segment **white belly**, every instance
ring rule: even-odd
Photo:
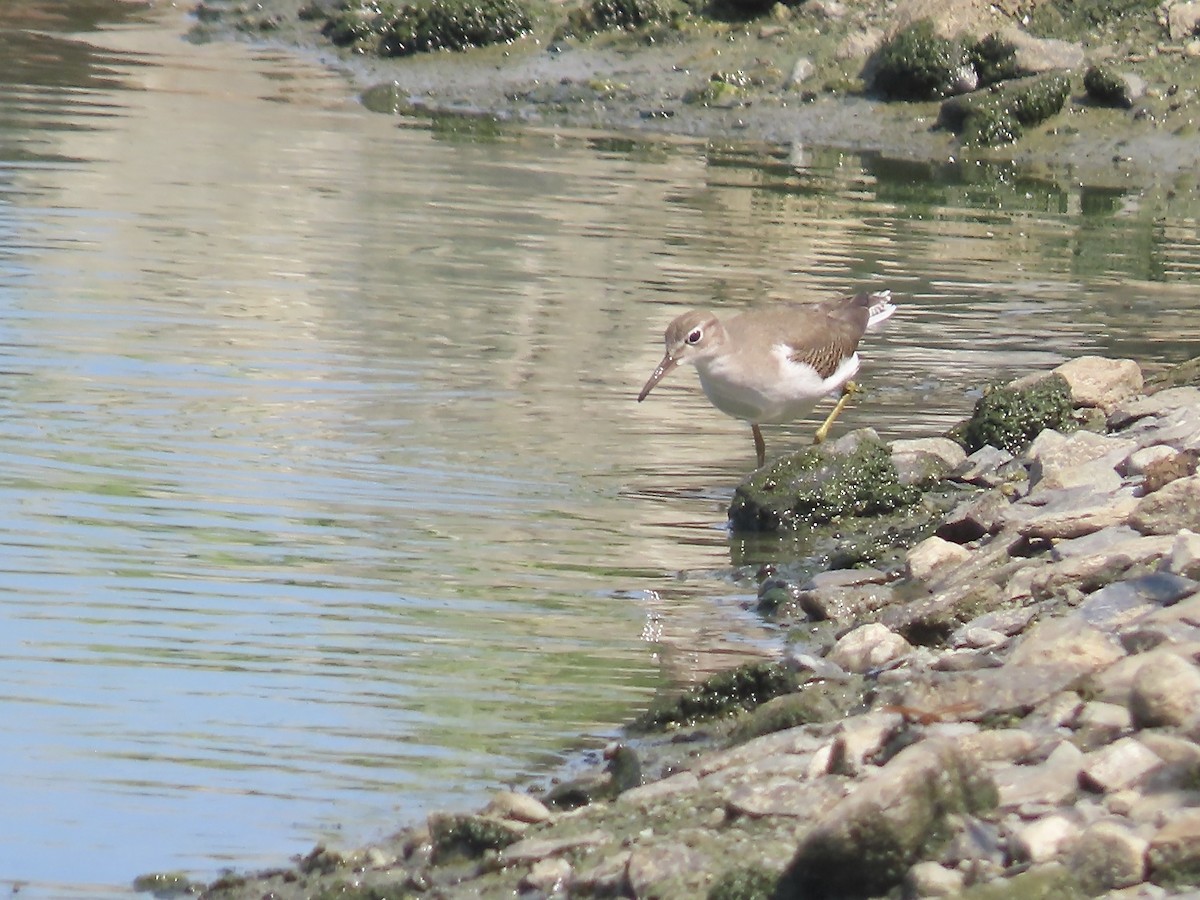
[[[857,372],[860,362],[856,353],[847,358],[829,378],[822,379],[812,368],[791,362],[786,348],[781,345],[774,348],[771,357],[759,357],[754,365],[748,368],[737,357],[696,361],[703,391],[714,406],[728,415],[754,423],[778,424],[793,421],[807,414],[821,398],[839,390]]]

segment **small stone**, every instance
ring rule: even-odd
[[[1169,554],[1162,559],[1159,570],[1195,579],[1200,579],[1200,535],[1186,528],[1180,530],[1176,535]]]
[[[1011,500],[998,490],[990,490],[958,504],[943,520],[935,532],[937,536],[952,542],[962,544],[978,540],[986,535],[995,533],[1000,530],[1003,514],[1011,504]]]
[[[1137,785],[1163,763],[1162,759],[1134,738],[1126,737],[1102,749],[1086,755],[1080,773],[1080,783],[1085,789],[1099,793],[1108,793]]]
[[[1037,436],[1026,453],[1031,462],[1030,481],[1032,487],[1060,489],[1086,485],[1095,490],[1114,491],[1122,480],[1115,469],[1137,448],[1133,440],[1095,434],[1084,430],[1065,437],[1052,429],[1047,429]]]
[[[1024,537],[1035,539],[1054,540],[1080,537],[1109,527],[1126,523],[1139,505],[1139,500],[1128,487],[1109,494],[1095,494],[1086,485],[1059,490],[1051,490],[1013,505],[1006,519]],[[1144,533],[1155,533],[1143,528],[1137,528]]]
[[[1035,765],[1014,765],[997,767],[993,773],[999,795],[1000,809],[1021,811],[1027,808],[1053,808],[1071,802],[1078,794],[1078,776],[1084,755],[1070,743],[1062,742],[1056,750],[1042,763]]]
[[[1033,863],[1045,862],[1056,858],[1065,846],[1077,839],[1081,832],[1080,826],[1074,818],[1063,814],[1052,814],[1027,823],[1018,823],[1011,834],[1011,845],[1016,856],[1021,859]]]
[[[935,861],[922,861],[911,867],[905,877],[906,896],[915,898],[938,897],[957,897],[961,895],[965,886],[965,874],[957,869],[948,868]]]
[[[947,574],[946,570],[951,569],[971,557],[970,551],[957,544],[948,541],[936,536],[931,536],[918,544],[908,552],[906,563],[906,576],[912,579],[925,582],[935,581],[939,574],[943,575]]]
[[[1110,744],[1121,736],[1129,733],[1132,729],[1132,717],[1127,707],[1123,705],[1098,701],[1092,701],[1085,704],[1076,716],[1073,726],[1076,730],[1078,739],[1083,746],[1093,748]]]
[[[1006,669],[1020,669],[1035,665],[1051,663],[1083,675],[1105,668],[1123,657],[1124,650],[1114,637],[1088,625],[1080,619],[1071,617],[1045,620],[1029,629],[1015,648],[1006,665]]]
[[[803,83],[809,79],[815,70],[815,66],[811,59],[807,57],[799,57],[794,64],[790,73],[784,83],[785,89],[794,89],[800,87]]]
[[[891,457],[902,484],[930,485],[942,480],[966,460],[966,452],[958,443],[948,438],[935,437],[920,439],[900,439],[891,442]]]
[[[903,638],[880,623],[868,623],[852,630],[838,640],[827,656],[829,660],[849,672],[864,673],[899,659],[912,651],[912,646]]]
[[[627,870],[628,881],[635,897],[661,896],[659,886],[669,881],[680,896],[703,896],[701,888],[705,879],[705,858],[702,853],[681,843],[650,845],[639,843],[633,847],[629,860]]]
[[[1167,886],[1195,886],[1200,867],[1200,811],[1191,810],[1175,818],[1159,830],[1150,841],[1147,853],[1149,880],[1156,884]]]
[[[1107,892],[1139,884],[1145,879],[1147,841],[1119,822],[1107,820],[1090,825],[1072,846],[1065,861],[1067,867],[1081,883],[1089,897]]]
[[[1167,12],[1167,24],[1170,37],[1174,41],[1180,41],[1195,36],[1200,25],[1200,3],[1193,0],[1184,0],[1184,2],[1176,2],[1165,4]]]
[[[1111,359],[1095,356],[1084,356],[1067,361],[1052,371],[1067,380],[1074,405],[1084,407],[1099,407],[1107,413],[1112,411],[1122,401],[1139,393],[1143,386],[1143,377],[1139,365],[1132,359]]]
[[[1143,477],[1143,494],[1154,493],[1175,480],[1196,474],[1198,462],[1200,462],[1200,451],[1193,449],[1184,449],[1152,462],[1146,467]]]
[[[544,894],[560,893],[569,886],[573,872],[572,866],[565,860],[561,858],[542,859],[532,865],[529,872],[521,879],[521,887],[527,890],[538,891]]]
[[[1192,717],[1200,706],[1200,668],[1169,651],[1151,654],[1145,664],[1138,668],[1133,678],[1129,700],[1129,708],[1135,725],[1140,728],[1182,725]]]
[[[1124,475],[1131,476],[1143,475],[1148,467],[1154,463],[1175,456],[1177,451],[1165,445],[1153,445],[1148,447],[1143,447],[1131,453],[1121,465],[1120,470]]]
[[[1006,481],[999,470],[1015,458],[1007,451],[986,445],[970,455],[953,473],[953,479],[959,482],[987,487],[993,487]]]
[[[539,800],[527,794],[510,791],[501,791],[494,794],[485,811],[485,812],[503,818],[533,824],[548,821],[552,815],[549,809]]]

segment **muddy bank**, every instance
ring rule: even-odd
[[[670,25],[564,37],[565,7],[553,4],[529,21],[530,32],[510,42],[458,52],[439,51],[384,58],[374,36],[340,48],[330,38],[330,26],[343,6],[290,0],[264,0],[253,5],[211,0],[200,5],[193,37],[199,40],[233,37],[309,48],[349,74],[372,108],[403,114],[467,113],[538,126],[569,126],[798,146],[824,145],[911,159],[944,160],[1003,159],[1049,175],[1103,182],[1189,177],[1200,160],[1195,121],[1200,82],[1194,22],[1145,5],[1119,13],[1120,28],[1083,20],[1033,27],[1027,7],[1011,10],[970,0],[908,0],[898,5],[875,3],[850,6],[831,0],[773,7],[758,15],[719,19],[691,15]],[[873,80],[881,47],[907,23],[929,21],[940,34],[1000,35],[1021,49],[1020,72],[1065,72],[1070,83],[1065,105],[1044,121],[1025,127],[1016,143],[990,147],[970,146],[948,127],[941,100],[884,102],[885,87]],[[1095,64],[1120,86],[1086,85],[1085,74]]]

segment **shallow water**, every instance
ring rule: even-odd
[[[978,386],[1089,351],[1132,356],[1152,366],[1197,354],[1197,213],[1185,184],[1135,192],[1045,186],[1010,171],[902,164],[798,147],[765,155],[731,147],[578,133],[519,132],[465,121],[400,122],[362,111],[339,76],[284,50],[180,42],[177,14],[98,3],[73,22],[31,4],[5,14],[0,61],[0,370],[0,761],[7,814],[0,830],[0,883],[22,884],[22,897],[118,895],[139,872],[183,869],[197,876],[279,862],[319,841],[363,842],[438,807],[473,808],[498,784],[536,780],[583,745],[596,746],[657,689],[770,650],[770,631],[741,607],[754,593],[742,545],[723,530],[728,492],[754,461],[748,429],[709,409],[689,371],[676,374],[640,406],[632,399],[661,354],[661,327],[691,305],[725,308],[889,286],[903,309],[864,345],[866,394],[841,428],[871,425],[887,437],[936,433],[968,412]],[[768,429],[769,452],[802,445],[813,425]]]

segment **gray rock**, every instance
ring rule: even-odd
[[[1168,651],[1145,654],[1148,658],[1133,677],[1129,699],[1129,707],[1135,725],[1140,728],[1182,725],[1192,717],[1200,707],[1200,667]]]
[[[1135,476],[1144,475],[1147,468],[1155,463],[1174,456],[1177,451],[1164,445],[1153,445],[1148,447],[1143,447],[1131,453],[1119,467],[1119,471],[1125,476]]]
[[[853,792],[823,815],[802,842],[780,885],[785,894],[816,898],[871,896],[884,893],[901,883],[909,869],[946,828],[948,816],[957,812],[975,813],[989,809],[995,805],[995,787],[977,762],[950,742],[928,740],[901,750],[884,768],[857,784]]]
[[[485,810],[485,814],[490,814],[503,818],[533,824],[549,821],[553,814],[540,800],[527,794],[510,791],[500,791],[494,795]]]
[[[1196,872],[1200,870],[1200,811],[1194,809],[1172,819],[1153,836],[1147,849],[1148,876],[1150,881],[1163,885],[1194,885],[1196,878]]]
[[[1074,799],[1078,793],[1078,779],[1084,755],[1072,745],[1064,741],[1041,764],[1001,766],[993,769],[992,776],[996,784],[1000,809],[1021,812],[1031,809],[1060,807]]]
[[[1128,429],[1133,423],[1149,418],[1154,419],[1172,415],[1181,409],[1196,408],[1200,403],[1200,388],[1188,386],[1165,389],[1149,396],[1137,396],[1121,403],[1108,415],[1107,423],[1110,430]],[[1127,436],[1156,429],[1158,423],[1150,420]],[[1143,447],[1151,445],[1152,442],[1140,442]]]
[[[1087,790],[1100,793],[1109,793],[1138,785],[1152,772],[1163,764],[1163,760],[1135,738],[1127,737],[1120,739],[1104,748],[1085,755],[1080,771],[1080,784]]]
[[[989,534],[994,534],[1000,530],[1004,513],[1011,504],[1011,500],[998,490],[988,490],[959,503],[943,520],[935,532],[937,536],[955,543],[963,544],[978,540]]]
[[[726,805],[732,812],[757,818],[769,816],[789,817],[806,822],[817,819],[823,815],[842,798],[844,791],[842,784],[832,779],[824,779],[817,781],[802,781],[795,778],[773,777],[751,781],[733,788],[726,793]]]
[[[1029,629],[1016,645],[1006,664],[1006,670],[1049,665],[1074,671],[1078,675],[1088,674],[1106,668],[1126,655],[1124,649],[1113,636],[1091,626],[1079,617],[1043,620]]]
[[[1112,493],[1095,494],[1086,486],[1059,490],[1050,490],[1012,505],[1005,518],[1005,526],[1015,528],[1023,537],[1052,540],[1079,537],[1105,528],[1126,523],[1139,502],[1131,489],[1123,488]]]
[[[1159,607],[1168,606],[1195,592],[1200,585],[1190,579],[1168,573],[1152,573],[1107,585],[1089,596],[1078,608],[1079,615],[1090,624],[1107,631],[1115,631],[1131,624]]]
[[[891,457],[902,484],[930,485],[943,479],[965,462],[967,455],[961,446],[948,438],[935,437],[922,439],[896,440],[891,443]]]
[[[1001,474],[1002,467],[1014,460],[1012,454],[987,444],[973,453],[951,474],[954,481],[986,487],[994,487],[1008,480]]]
[[[1162,559],[1159,570],[1195,579],[1200,579],[1200,535],[1184,527],[1175,536],[1169,554]]]
[[[526,890],[537,891],[544,895],[559,893],[563,892],[571,883],[573,874],[573,867],[563,858],[551,858],[538,861],[531,866],[530,871],[520,880],[521,887]]]
[[[660,896],[703,896],[706,878],[706,860],[703,854],[681,842],[673,841],[653,844],[639,843],[632,849],[627,866],[627,878],[634,897],[641,898]]]
[[[1171,2],[1164,4],[1167,15],[1167,24],[1170,37],[1173,41],[1181,41],[1196,35],[1200,20],[1200,3],[1193,0],[1182,0],[1182,2]]]
[[[922,861],[911,867],[905,877],[905,895],[914,898],[941,897],[957,897],[961,895],[965,886],[965,874],[957,869],[946,867],[935,861]]]
[[[795,61],[789,75],[784,83],[784,89],[796,89],[809,79],[815,70],[815,66],[810,58],[802,56]]]
[[[1136,529],[1144,534],[1174,534],[1182,528],[1195,532],[1200,529],[1200,474],[1174,480],[1161,489],[1141,499],[1130,513],[1129,522]]]
[[[1085,485],[1096,491],[1114,491],[1121,485],[1121,477],[1115,469],[1136,449],[1135,441],[1083,431],[1064,436],[1049,428],[1037,436],[1025,454],[1030,461],[1030,484],[1033,489],[1060,489]]]
[[[838,640],[827,656],[830,661],[849,672],[863,673],[879,668],[905,656],[912,651],[912,646],[904,639],[880,623],[868,623],[853,629]]]
[[[1072,723],[1076,733],[1076,739],[1083,748],[1092,749],[1112,743],[1120,737],[1129,734],[1133,726],[1132,717],[1127,707],[1123,705],[1098,701],[1092,701],[1084,704]]]
[[[951,569],[970,557],[970,551],[955,543],[950,542],[934,535],[924,540],[908,551],[906,562],[906,574],[909,579],[930,583],[948,574],[947,570]]]
[[[894,591],[889,585],[867,584],[861,586],[837,588],[821,588],[800,591],[796,598],[801,610],[814,621],[829,620],[839,622],[853,622],[887,607],[892,602]]]
[[[564,838],[527,838],[511,844],[500,851],[499,860],[502,866],[533,862],[577,849],[598,847],[611,842],[614,838],[607,831],[596,830]]]
[[[1000,33],[1001,38],[1015,47],[1017,68],[1023,74],[1036,74],[1055,70],[1080,68],[1084,64],[1085,58],[1083,46],[1077,43],[1053,39],[1038,39],[1015,27],[1004,28]]]
[[[1139,394],[1143,386],[1143,376],[1137,363],[1130,359],[1111,359],[1095,356],[1083,356],[1066,361],[1052,371],[1066,379],[1071,391],[1072,399],[1076,406],[1098,407],[1107,413],[1116,408],[1118,404],[1130,397]]]
[[[1139,884],[1146,878],[1146,852],[1150,843],[1124,824],[1114,820],[1102,820],[1086,828],[1067,853],[1065,864],[1090,897]]]
[[[1059,856],[1064,847],[1077,840],[1082,832],[1082,827],[1076,816],[1062,813],[1053,813],[1029,822],[1016,821],[1010,829],[1009,842],[1013,857],[1024,862],[1039,863],[1047,862]]]

